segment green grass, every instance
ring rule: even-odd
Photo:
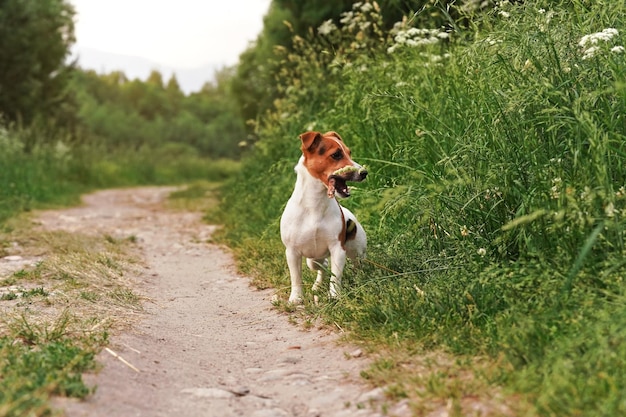
[[[529,1],[495,10],[478,23],[476,32],[452,33],[452,43],[385,52],[390,43],[380,45],[380,51],[339,55],[326,76],[306,63],[328,61],[328,52],[313,41],[300,48],[284,85],[296,85],[258,129],[261,139],[242,167],[242,174],[226,186],[222,214],[226,227],[221,236],[235,248],[242,270],[255,275],[257,285],[276,287],[283,298],[288,292],[289,280],[277,223],[295,179],[292,169],[300,153],[297,135],[308,129],[338,131],[352,149],[354,160],[367,164],[370,174],[345,203],[359,218],[369,235],[368,257],[386,269],[367,264],[360,270],[347,271],[345,292],[339,302],[307,307],[307,311],[350,331],[353,336],[396,355],[413,345],[462,357],[487,357],[493,365],[476,369],[464,367],[494,387],[502,386],[507,395],[524,396],[525,414],[610,416],[626,413],[626,364],[623,353],[626,304],[624,246],[626,223],[626,54],[610,49],[624,45],[623,4],[611,2],[551,2]],[[620,33],[608,42],[600,41],[598,54],[588,59],[579,43],[583,36],[616,27]],[[418,386],[401,388],[415,403],[421,403]]]
[[[0,145],[3,150],[0,156],[0,228],[7,219],[21,212],[44,207],[69,205],[78,203],[81,194],[98,188],[146,185],[180,184],[200,180],[219,182],[234,175],[239,168],[239,162],[224,159],[214,160],[200,156],[190,147],[179,144],[166,144],[156,148],[125,149],[109,150],[96,145],[66,146],[60,137],[57,142],[42,143],[27,151],[23,145],[25,135],[31,134],[28,129],[18,130],[7,130],[0,125]]]
[[[0,336],[0,355],[3,359],[0,366],[0,415],[17,417],[27,415],[38,416],[51,415],[50,397],[55,395],[82,398],[92,392],[93,388],[89,387],[83,382],[82,373],[96,368],[94,358],[97,351],[106,341],[106,333],[75,335],[67,331],[73,318],[65,312],[55,322],[48,325],[35,325],[25,316],[8,323],[10,331]]]

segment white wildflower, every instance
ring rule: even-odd
[[[501,10],[500,12],[499,10],[499,15],[500,15],[505,18],[509,18],[510,17],[510,13],[507,12],[503,10]]]
[[[598,52],[600,49],[599,47],[595,46],[588,48],[583,52],[583,55],[582,59],[585,60],[593,58]]]
[[[618,54],[624,53],[625,49],[624,46],[616,46],[612,48],[611,49],[610,51],[614,53],[620,53]]]
[[[538,13],[543,14],[544,14],[546,10],[542,8],[538,10]]]
[[[345,12],[341,14],[342,18],[340,19],[340,23],[345,24],[351,23],[354,17],[354,13],[351,11],[347,12]]]
[[[363,22],[359,24],[359,27],[361,31],[365,31],[367,29],[371,26],[371,22],[367,21],[368,22]]]
[[[482,257],[484,257],[486,254],[487,253],[485,248],[479,248],[477,251],[478,255]]]
[[[370,11],[374,8],[373,7],[371,3],[365,3],[361,6],[360,7],[361,11],[365,13]]]
[[[591,195],[591,190],[589,186],[585,186],[583,190],[580,194],[580,199],[583,200],[587,200]]]
[[[579,42],[579,46],[585,48],[588,46],[597,44],[601,41],[606,42],[610,41],[613,37],[618,35],[619,33],[617,29],[611,28],[607,28],[602,31],[587,35],[584,35]]]
[[[318,28],[318,32],[319,34],[324,36],[328,35],[337,29],[337,26],[333,23],[332,19],[331,19],[324,21]]]
[[[615,208],[613,202],[610,202],[605,208],[605,214],[610,218],[614,217],[615,213]]]
[[[450,34],[444,31],[437,29],[422,29],[413,27],[405,30],[400,29],[395,32],[394,40],[395,44],[388,48],[388,53],[391,53],[401,46],[416,47],[426,45],[434,45],[440,42],[441,40],[449,38]]]
[[[550,189],[550,195],[552,199],[558,199],[560,196],[560,190],[562,182],[561,178],[557,176],[557,178],[552,179],[552,186]]]

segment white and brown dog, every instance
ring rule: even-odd
[[[303,286],[302,277],[302,257],[306,257],[308,268],[317,271],[317,277],[313,287],[314,292],[323,283],[328,267],[328,259],[330,255],[330,295],[336,298],[341,288],[341,279],[347,257],[353,259],[364,256],[367,242],[364,230],[350,211],[340,205],[335,195],[345,198],[350,197],[347,181],[358,182],[363,181],[367,175],[367,171],[351,159],[351,152],[337,133],[332,131],[323,134],[318,132],[307,132],[300,135],[302,155],[295,169],[297,176],[294,192],[287,203],[280,222],[281,237],[286,249],[286,256],[291,278],[291,289],[289,303],[302,303]]]

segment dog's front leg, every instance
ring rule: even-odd
[[[302,270],[302,256],[294,250],[286,249],[286,256],[290,274],[291,284],[291,291],[289,299],[289,303],[298,304],[302,303],[303,299],[302,297],[303,293]]]
[[[330,289],[330,296],[335,299],[339,294],[341,290],[341,282],[343,270],[345,266],[346,262],[346,253],[343,249],[339,249],[334,251],[331,255],[331,266]]]

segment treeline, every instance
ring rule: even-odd
[[[123,72],[100,74],[81,68],[79,61],[70,62],[71,46],[75,43],[74,26],[75,10],[68,0],[5,0],[0,7],[0,123],[11,131],[22,131],[19,136],[27,151],[38,145],[62,141],[67,146],[77,144],[95,146],[109,150],[124,149],[139,149],[144,146],[154,147],[175,144],[211,158],[237,158],[240,152],[239,143],[246,139],[245,125],[230,90],[233,69],[226,68],[215,74],[206,74],[207,82],[201,90],[189,95],[183,94],[174,75],[166,82],[158,71],[153,71],[146,80],[129,80]]]
[[[78,104],[75,131],[77,138],[82,141],[94,141],[112,149],[126,148],[139,149],[144,146],[155,147],[174,144],[194,150],[203,156],[215,158],[238,158],[240,151],[240,143],[246,140],[245,126],[236,104],[228,90],[228,83],[232,70],[227,68],[216,74],[217,81],[206,83],[200,91],[186,96],[181,90],[175,75],[165,82],[159,71],[153,71],[146,80],[130,80],[121,72],[98,74],[90,70],[76,70],[70,86]]]

